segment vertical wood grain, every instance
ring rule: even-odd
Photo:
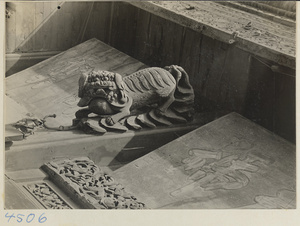
[[[248,86],[247,94],[245,102],[245,108],[244,115],[248,118],[257,123],[274,132],[274,119],[275,89],[275,85],[274,74],[271,69],[257,59],[252,57],[251,60],[251,64],[249,74],[249,80],[247,84]]]
[[[27,37],[32,33],[34,29],[35,9],[35,3],[31,2],[18,2],[18,4],[16,4],[16,51],[19,52],[28,52],[32,51],[33,47],[33,40],[29,39],[28,41]]]
[[[197,85],[197,92],[200,92],[201,95],[210,100],[217,102],[219,91],[220,86],[222,85],[220,80],[224,72],[225,68],[224,68],[226,61],[227,54],[226,49],[223,48],[222,43],[210,38],[204,35],[201,40],[201,53],[200,58],[199,73],[197,78],[195,81]]]
[[[184,30],[182,26],[178,24],[172,22],[168,20],[163,20],[162,23],[162,35],[161,33],[162,38],[161,42],[162,44],[161,51],[162,59],[161,66],[174,65],[178,65],[180,61],[180,56],[181,52],[180,51],[182,43]]]
[[[142,54],[145,54],[148,58],[146,63],[150,62],[150,65],[155,66],[160,66],[162,61],[162,54],[161,56],[162,50],[162,42],[163,36],[162,38],[163,33],[162,29],[162,25],[161,21],[162,19],[154,15],[151,15],[149,22],[145,24],[145,25],[147,29],[146,51]]]
[[[59,50],[57,47],[58,36],[57,34],[56,25],[58,21],[55,15],[57,12],[57,6],[61,3],[57,2],[45,2],[44,5],[44,16],[45,14],[44,20],[44,24],[41,26],[45,26],[44,31],[44,36],[43,34],[44,40],[43,42],[44,50],[48,51],[52,51]],[[36,51],[39,51],[39,49],[36,49]]]
[[[186,71],[191,75],[190,79],[194,79],[194,77],[198,74],[200,63],[201,45],[202,37],[201,33],[196,32],[187,28],[184,28],[182,35],[182,43],[180,49],[180,58],[179,63],[183,68],[187,68]],[[193,43],[193,45],[190,44]]]
[[[60,22],[65,24],[64,25],[64,29],[62,37],[63,39],[63,45],[65,49],[66,50],[72,47],[73,47],[73,40],[75,40],[81,30],[77,29],[78,27],[82,27],[85,20],[84,18],[88,15],[87,10],[85,13],[85,17],[81,17],[82,24],[75,24],[75,20],[76,22],[75,17],[82,16],[78,13],[80,12],[80,8],[77,6],[79,5],[83,8],[84,8],[86,3],[84,2],[77,2],[69,3],[71,2],[66,2],[61,8],[60,10],[63,9],[63,21]],[[77,35],[74,34],[77,33]]]
[[[71,41],[71,46],[74,46],[84,41],[83,38],[84,34],[86,31],[86,27],[90,21],[90,17],[89,12],[93,9],[94,5],[88,2],[75,2],[71,5],[70,9],[73,9],[70,12],[72,16],[71,31],[71,37],[73,37],[69,40]],[[76,11],[76,14],[72,13]]]
[[[34,46],[33,47],[34,50],[43,50],[44,48],[43,43],[45,42],[44,35],[42,35],[46,32],[44,26],[41,26],[41,25],[44,21],[44,3],[42,2],[36,2],[35,5],[35,24],[34,28],[35,28],[33,32],[35,33],[33,37]]]
[[[221,74],[220,81],[220,88],[218,92],[219,93],[217,101],[218,103],[222,103],[228,110],[233,111],[240,113],[244,111],[245,100],[247,92],[247,86],[249,79],[250,58],[250,54],[237,48],[234,48],[234,46],[229,46],[226,57],[223,74]]]
[[[6,19],[6,53],[10,53],[14,52],[14,51],[16,47],[16,41],[15,43],[16,37],[16,17],[17,19],[16,11],[12,11],[11,17]],[[9,3],[12,4],[14,3]]]
[[[203,90],[202,84],[205,82],[207,74],[209,74],[209,65],[212,65],[208,62],[212,62],[211,57],[212,54],[209,54],[209,52],[203,53],[201,46],[202,46],[203,35],[200,33],[187,28],[183,30],[182,39],[182,43],[180,51],[180,60],[179,65],[185,69],[189,76],[190,81],[194,88],[195,98],[197,100],[195,104],[195,110],[201,111],[208,108],[207,104],[203,101],[202,94],[202,88]],[[202,66],[205,66],[206,69],[202,70]]]
[[[55,13],[54,17],[56,21],[55,22],[57,38],[57,42],[56,47],[57,49],[66,50],[65,45],[64,47],[65,42],[64,38],[65,26],[65,20],[64,22],[65,16],[64,16],[66,8],[66,3],[64,3],[60,5],[60,9],[57,9],[56,13]]]
[[[186,70],[190,77],[190,81],[196,84],[198,80],[199,81],[201,77],[200,73],[201,61],[200,61],[202,56],[203,59],[202,52],[201,46],[202,38],[202,34],[199,33],[190,29],[185,29],[183,30],[182,37],[182,43],[180,47],[180,51],[179,56],[180,57],[179,64],[181,66]]]
[[[182,41],[183,27],[167,20],[151,14],[146,12],[140,9],[137,16],[137,23],[136,46],[134,55],[137,59],[142,61],[152,66],[164,66],[172,64],[179,64],[180,58],[180,52]]]
[[[152,65],[151,62],[150,50],[150,44],[148,38],[149,40],[149,29],[151,21],[152,15],[144,10],[138,9],[137,16],[137,22],[136,37],[136,41],[134,49],[134,57],[139,60],[150,66]]]
[[[72,47],[72,40],[76,37],[72,35],[72,29],[73,17],[72,13],[69,12],[65,12],[64,15],[64,20],[62,21],[64,24],[64,29],[62,37],[63,37],[63,45],[64,50],[66,50]]]
[[[83,41],[87,40],[91,38],[96,38],[106,43],[108,43],[109,42],[111,13],[112,2],[94,2],[94,4],[91,11],[89,10],[91,13],[85,31],[83,30],[84,34],[83,35]]]
[[[65,50],[76,45],[83,41],[81,37],[82,37],[84,31],[84,27],[88,21],[86,18],[88,17],[92,4],[91,2],[67,2],[63,3],[59,2],[14,2],[16,11],[10,21],[7,21],[7,35],[6,33],[7,44],[6,48],[8,52],[25,52],[48,51],[60,51]],[[61,9],[57,9],[59,5]]]
[[[274,118],[274,131],[278,134],[286,139],[290,140],[291,142],[295,142],[296,128],[295,122],[296,120],[296,99],[295,95],[296,91],[295,81],[295,77],[293,76],[277,73],[275,73],[275,95]]]
[[[112,12],[111,31],[109,43],[114,47],[132,56],[134,52],[134,49],[136,37],[137,12],[136,8],[129,4],[124,2],[120,3],[114,3],[114,6]]]

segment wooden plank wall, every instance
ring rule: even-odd
[[[295,70],[275,65],[267,60],[259,58],[232,45],[226,44],[187,28],[124,3],[114,3],[119,6],[112,9],[112,30],[117,39],[110,39],[109,44],[150,66],[164,66],[172,64],[180,65],[188,72],[192,84],[195,90],[197,102],[196,106],[197,110],[202,111],[213,109],[224,109],[237,112],[270,130],[295,143]],[[126,30],[129,22],[131,24],[130,29]]]
[[[16,53],[44,51],[62,51],[80,43],[86,21],[89,14],[88,13],[92,5],[87,2],[58,2],[9,2],[8,4],[12,10],[12,14],[10,18],[6,19],[6,53]]]
[[[255,56],[235,47],[205,36],[200,33],[144,11],[124,2],[75,2],[61,4],[61,8],[57,10],[58,2],[47,2],[25,3],[17,2],[16,7],[16,13],[13,18],[6,20],[9,27],[7,31],[7,52],[21,51],[25,52],[36,51],[50,51],[65,50],[91,38],[96,38],[108,44],[150,66],[164,66],[174,64],[181,65],[188,73],[196,94],[197,101],[196,106],[197,110],[204,111],[211,109],[224,109],[237,112],[270,130],[291,141],[295,142],[295,71],[291,69],[277,66],[273,63]],[[25,17],[25,10],[19,15],[18,7],[27,7],[29,11],[35,9],[30,18]],[[21,4],[31,4],[33,7],[25,6]],[[11,26],[15,22],[17,26]]]

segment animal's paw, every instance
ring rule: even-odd
[[[115,124],[114,119],[113,121],[112,117],[107,117],[105,121],[107,124],[111,126]]]

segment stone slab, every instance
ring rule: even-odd
[[[80,209],[80,206],[73,201],[60,189],[54,183],[49,180],[48,176],[45,172],[40,169],[32,169],[28,170],[25,170],[6,172],[5,183],[5,209],[62,209],[67,208],[76,209]]]
[[[80,108],[77,105],[79,99],[77,95],[78,91],[78,79],[81,74],[96,69],[112,71],[119,73],[124,76],[146,67],[146,65],[111,47],[96,39],[91,39],[66,51],[61,53],[31,67],[25,70],[10,76],[6,80],[6,95],[25,108],[29,112],[40,118],[52,114],[56,114],[56,122],[64,125],[68,125],[72,124],[72,120],[75,116],[75,112]],[[5,113],[13,117],[17,113],[9,111]]]
[[[149,208],[158,209],[172,209],[176,208],[183,209],[268,208],[295,208],[296,196],[296,169],[295,146],[236,113],[232,113],[205,125],[183,136],[132,162],[114,171],[112,176],[143,201]]]
[[[5,118],[6,124],[12,124],[30,115],[41,119],[45,116],[51,114],[58,115],[55,119],[50,118],[46,121],[53,125],[71,125],[72,121],[75,117],[75,112],[80,109],[77,105],[79,98],[77,97],[78,87],[78,81],[80,74],[94,69],[98,69],[113,71],[125,76],[146,67],[146,65],[111,47],[96,39],[92,39],[83,43],[16,74],[10,76],[5,80],[6,86],[6,113]],[[101,164],[107,165],[121,152],[123,148],[133,148],[139,146],[144,150],[135,152],[145,153],[144,146],[133,144],[134,146],[127,147],[127,143],[131,141],[135,135],[133,132],[128,134],[112,133],[108,133],[103,136],[88,135],[81,131],[58,131],[43,129],[36,130],[34,134],[29,136],[22,140],[23,135],[11,127],[11,131],[6,131],[7,140],[18,139],[9,147],[9,151],[6,154],[6,170],[11,171],[38,168],[45,162],[70,156],[81,156],[83,153],[90,157],[98,164],[101,158]],[[173,139],[177,137],[175,128],[174,131],[168,131],[169,136],[165,134],[165,140]],[[111,142],[117,138],[121,138],[116,142]],[[148,133],[147,130],[141,133],[143,138],[144,132]]]
[[[92,39],[83,43],[16,74],[6,78],[6,123],[13,123],[31,115],[36,118],[42,119],[45,115],[56,114],[56,118],[48,118],[46,122],[52,126],[66,126],[71,125],[76,111],[80,109],[77,105],[79,100],[77,96],[78,88],[78,77],[83,73],[95,69],[99,69],[113,71],[125,76],[146,67],[146,65],[111,47],[96,39]],[[200,121],[171,127],[159,127],[155,130],[145,129],[138,131],[129,131],[124,133],[108,132],[102,136],[87,134],[80,130],[66,131],[59,131],[37,128],[33,134],[20,141],[15,141],[6,153],[6,171],[12,171],[38,168],[45,162],[67,157],[88,156],[99,166],[124,163],[147,153],[189,131],[207,122],[207,117],[202,115]],[[115,157],[120,160],[116,162]],[[157,142],[152,142],[153,138]]]

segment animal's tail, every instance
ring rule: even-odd
[[[182,67],[176,65],[173,65],[163,68],[168,71],[172,74],[176,81],[176,89],[174,94],[175,100],[170,106],[168,110],[171,115],[170,111],[174,111],[175,114],[185,118],[187,121],[191,121],[193,119],[194,113],[194,91],[189,81],[189,77],[187,73]]]

